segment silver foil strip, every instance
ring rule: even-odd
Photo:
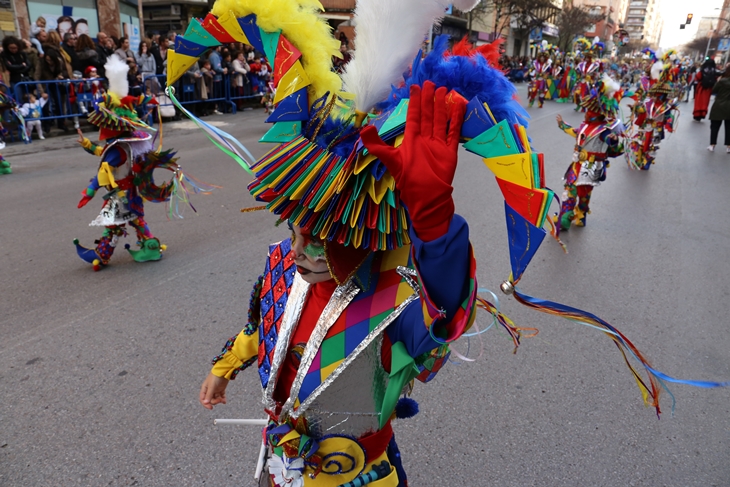
[[[266,388],[264,392],[263,401],[265,408],[273,411],[276,406],[273,396],[278,378],[280,368],[288,352],[291,336],[299,321],[310,285],[304,281],[298,273],[296,273],[286,305],[279,332],[269,375],[269,380]]]
[[[350,279],[343,285],[336,288],[328,303],[325,307],[311,335],[301,359],[298,371],[290,391],[290,395],[283,407],[280,415],[281,421],[290,413],[297,398],[305,376],[307,374],[312,363],[317,354],[322,343],[329,330],[354,298],[360,291],[359,287]]]
[[[406,307],[419,298],[417,293],[418,287],[417,283],[407,276],[405,271],[401,272],[402,269],[408,269],[398,266],[397,271],[416,292],[410,296],[389,315],[372,331],[368,335],[322,383],[315,389],[299,407],[297,410],[291,413],[292,418],[296,419],[307,410],[307,409],[325,389],[331,385],[339,376],[375,338],[379,336],[403,311]],[[308,370],[311,359],[306,368]],[[302,373],[301,367],[298,376]]]

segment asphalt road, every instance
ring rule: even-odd
[[[287,230],[274,227],[275,218],[264,212],[242,214],[239,209],[256,205],[245,189],[249,176],[208,142],[189,122],[165,126],[165,146],[178,148],[185,171],[223,189],[193,199],[198,212],[186,211],[184,220],[168,221],[163,205],[147,204],[148,221],[154,233],[170,248],[158,263],[136,264],[121,248],[108,268],[96,274],[74,254],[73,238],[91,247],[99,231],[87,225],[95,216],[96,202],[76,210],[81,191],[94,174],[98,160],[75,147],[72,136],[8,148],[3,152],[13,165],[14,175],[0,177],[0,486],[251,486],[260,435],[253,427],[213,426],[213,418],[263,418],[256,372],[241,375],[229,388],[229,404],[209,413],[197,403],[198,388],[215,353],[244,325],[251,285],[263,268],[268,243],[287,237]],[[505,334],[494,329],[469,344],[474,363],[448,365],[433,382],[414,391],[422,413],[395,426],[411,486],[730,486],[730,390],[707,390],[675,385],[676,412],[665,393],[661,421],[642,402],[638,389],[611,340],[595,330],[530,310],[503,296],[503,311],[519,325],[540,328],[538,337],[524,340],[516,356]],[[691,122],[691,105],[684,105],[678,131],[663,142],[656,165],[648,172],[630,171],[620,158],[613,163],[606,182],[595,190],[588,225],[564,235],[569,254],[547,238],[521,283],[524,292],[590,310],[620,328],[664,373],[689,379],[730,380],[728,313],[730,259],[728,201],[730,154],[706,152],[710,124]],[[464,152],[455,182],[456,210],[467,218],[479,266],[479,285],[495,290],[510,274],[502,198],[493,177],[477,157]],[[547,103],[543,110],[534,109],[530,133],[536,147],[545,153],[548,184],[558,191],[574,142],[558,129],[553,117],[561,112],[569,124],[581,121],[569,106]],[[210,118],[260,155],[266,150],[255,142],[266,130],[262,111]],[[466,354],[464,339],[456,347]],[[480,317],[481,328],[491,320]]]

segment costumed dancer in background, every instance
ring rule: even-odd
[[[655,161],[660,142],[665,138],[665,132],[673,132],[678,113],[676,91],[673,78],[675,74],[672,64],[666,61],[657,60],[651,68],[649,86],[644,95],[640,97],[636,95],[632,96],[637,102],[631,106],[633,124],[636,128],[635,132],[630,138],[630,142],[626,152],[626,156],[629,167],[633,169],[649,170]],[[642,78],[642,86],[646,86],[645,78]]]
[[[574,103],[576,104],[575,111],[585,110],[582,104],[583,99],[591,95],[594,82],[599,79],[603,69],[600,59],[605,45],[596,37],[592,43],[584,38],[578,39],[575,44],[582,54],[584,59],[575,66],[576,75],[577,79],[574,91]]]
[[[555,76],[557,85],[558,100],[557,101],[561,103],[571,103],[573,99],[572,95],[574,91],[577,74],[575,70],[573,57],[566,54],[564,60],[559,66],[560,74]]]
[[[145,220],[144,199],[155,202],[168,202],[172,197],[187,198],[177,193],[180,188],[187,194],[185,183],[192,183],[195,192],[206,191],[182,174],[172,152],[155,150],[152,134],[144,130],[154,130],[138,118],[137,109],[150,103],[150,98],[129,96],[127,79],[128,65],[113,55],[104,67],[109,81],[109,90],[103,95],[104,99],[88,117],[88,121],[99,128],[99,140],[104,142],[103,146],[94,144],[79,131],[79,143],[89,153],[101,158],[98,171],[84,190],[78,208],[84,207],[102,187],[106,190],[103,206],[99,214],[89,225],[104,227],[102,237],[96,241],[95,249],[87,249],[80,245],[78,239],[74,240],[79,258],[93,265],[95,272],[108,264],[118,244],[119,238],[127,235],[126,224],[135,229],[138,249],[132,250],[128,244],[124,246],[137,262],[158,261],[166,247],[154,236]],[[152,177],[155,167],[175,172],[171,182],[156,186]]]
[[[564,194],[560,213],[556,219],[562,230],[568,230],[573,222],[580,227],[585,227],[587,216],[590,211],[590,200],[593,189],[606,179],[606,170],[609,164],[608,158],[620,156],[623,152],[621,137],[623,127],[618,115],[618,105],[621,94],[619,83],[605,75],[596,84],[590,95],[582,101],[581,108],[586,110],[585,121],[576,129],[564,122],[561,116],[557,115],[558,127],[576,140],[573,159],[564,176]]]
[[[531,71],[530,69],[531,81],[528,90],[529,106],[533,107],[536,97],[538,100],[538,107],[543,108],[547,90],[547,81],[551,74],[552,61],[549,57],[544,44],[540,46],[541,51],[537,54],[537,58],[533,61]]]
[[[707,59],[701,66],[700,70],[695,75],[695,93],[693,115],[693,119],[698,122],[703,120],[707,114],[712,93],[712,89],[721,73],[717,69],[714,59]]]

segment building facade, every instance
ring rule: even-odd
[[[628,10],[626,15],[625,28],[629,33],[633,41],[642,41],[655,48],[658,47],[663,26],[663,21],[660,10],[660,4],[661,0],[631,0],[628,6]]]
[[[13,34],[25,38],[29,38],[31,26],[41,17],[45,20],[47,30],[59,28],[59,32],[73,31],[78,34],[85,33],[95,38],[98,32],[102,31],[110,35],[118,37],[138,32],[139,22],[136,0],[0,0],[0,29],[5,35],[10,33],[5,29],[10,25],[3,22],[3,12],[8,4],[13,11],[15,28]]]

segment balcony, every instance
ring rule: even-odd
[[[321,0],[321,4],[325,9],[325,11],[332,11],[349,12],[355,9],[356,4],[356,0]]]

